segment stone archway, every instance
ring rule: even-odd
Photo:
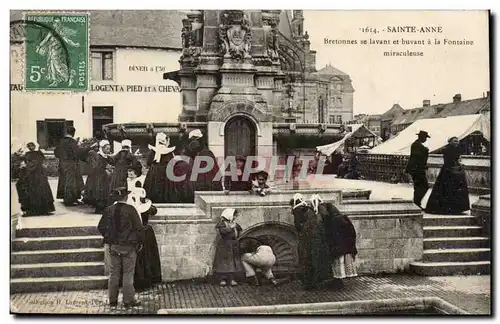
[[[253,226],[248,229],[241,235],[240,239],[247,238],[254,238],[271,247],[276,257],[276,263],[272,270],[277,274],[299,273],[298,243],[297,235],[292,226],[286,224],[275,222],[265,222]]]
[[[236,156],[240,155],[245,157],[250,156],[256,156],[257,137],[256,126],[250,119],[243,115],[238,114],[232,117],[225,123],[224,132],[224,139],[225,157],[232,156]]]

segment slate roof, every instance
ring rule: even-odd
[[[438,104],[406,110],[394,119],[392,123],[393,125],[404,124],[410,124],[420,119],[433,118],[442,118],[451,116],[468,115],[480,113],[483,110],[490,110],[490,98],[488,97],[474,99],[452,102],[444,104]]]
[[[181,38],[182,20],[185,16],[185,12],[174,10],[90,10],[91,17],[90,20],[90,40],[91,46],[119,46],[142,47],[165,48],[181,49]],[[13,9],[10,13],[10,20],[22,20],[22,11]]]

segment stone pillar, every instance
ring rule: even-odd
[[[211,99],[214,95],[218,88],[216,74],[211,73],[209,74],[199,74],[197,77],[196,90],[196,94],[197,114],[196,121],[206,121],[206,117],[210,108]]]
[[[216,158],[222,161],[225,157],[224,142],[224,134],[221,135],[220,131],[224,124],[223,122],[217,121],[209,121],[207,125],[208,148],[213,152]]]

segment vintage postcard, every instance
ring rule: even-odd
[[[212,315],[216,314],[281,315],[491,315],[491,180],[490,11],[415,11],[201,10],[156,10],[15,10],[10,12],[11,209],[10,308],[12,314],[115,314]]]

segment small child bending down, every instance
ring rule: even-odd
[[[242,231],[241,226],[235,221],[238,215],[238,211],[233,208],[228,208],[223,211],[220,220],[216,225],[216,229],[220,237],[216,251],[214,263],[214,273],[220,281],[220,286],[226,286],[228,281],[232,287],[237,285],[235,278],[237,274],[243,271],[240,256],[238,238]]]

